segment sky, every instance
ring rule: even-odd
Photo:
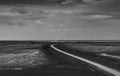
[[[119,40],[120,38],[120,18],[119,11],[112,11],[110,10],[106,12],[106,10],[102,11],[97,9],[97,8],[85,6],[79,6],[75,7],[71,6],[62,6],[62,7],[57,5],[56,7],[54,6],[36,6],[28,5],[24,7],[28,7],[31,10],[43,9],[48,11],[48,9],[50,13],[46,13],[42,15],[38,15],[16,16],[14,16],[18,14],[14,13],[12,15],[11,13],[7,11],[15,6],[2,6],[1,4],[0,17],[0,40]]]

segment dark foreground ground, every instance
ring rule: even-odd
[[[99,56],[100,50],[99,52],[96,48],[96,53],[95,51],[87,50],[87,53],[86,50],[86,49],[80,50],[74,48],[74,51],[73,49],[69,49],[73,46],[74,43],[74,47],[77,44],[81,45],[88,46],[89,43],[89,46],[94,44],[94,46],[96,46],[101,45],[105,47],[110,46],[115,46],[119,47],[120,44],[118,40],[118,42],[104,42],[106,41],[101,42],[91,41],[93,42],[87,41],[11,41],[2,41],[0,44],[1,54],[8,54],[13,53],[11,54],[16,54],[20,55],[18,58],[19,60],[23,60],[19,57],[23,57],[22,54],[18,54],[24,51],[21,50],[26,49],[30,50],[33,49],[39,49],[39,51],[41,51],[45,54],[44,59],[45,57],[45,61],[44,60],[40,62],[35,62],[31,64],[33,64],[39,63],[47,61],[49,62],[42,64],[37,64],[36,66],[30,67],[31,65],[30,63],[29,65],[30,57],[29,55],[28,57],[29,61],[26,60],[22,62],[29,62],[24,65],[25,66],[20,66],[20,64],[23,65],[22,63],[17,63],[17,62],[13,60],[16,59],[14,56],[11,60],[12,61],[12,59],[16,64],[12,66],[10,65],[13,63],[9,64],[8,65],[6,60],[6,66],[5,64],[4,67],[4,68],[0,70],[0,76],[110,76],[110,75],[90,65],[88,65],[88,64],[78,60],[65,55],[63,55],[59,53],[54,51],[49,45],[52,44],[57,44],[57,47],[60,49],[65,51],[85,58],[99,63],[109,67],[112,68],[116,68],[114,69],[120,70],[119,67],[119,60],[108,58],[103,57]],[[2,65],[0,62],[0,67],[3,67],[4,62]],[[24,68],[22,69],[14,69],[20,67]],[[114,52],[117,52],[113,50],[112,52],[116,53]],[[71,47],[68,47],[68,45],[70,46],[71,44]],[[79,49],[80,47],[79,45],[79,47],[77,46]],[[92,47],[93,49],[96,47]],[[5,58],[7,57],[1,56]],[[90,48],[88,47],[87,47],[88,49]],[[107,52],[106,49],[105,52]],[[41,58],[42,57],[38,58],[41,59]],[[75,51],[76,50],[78,51]],[[41,56],[41,53],[40,54]],[[32,57],[32,54],[31,55]]]

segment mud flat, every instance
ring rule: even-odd
[[[0,54],[0,70],[4,70],[13,69],[21,68],[22,69],[23,68],[32,67],[43,65],[48,63],[47,58],[43,55],[45,54],[38,50],[27,50],[26,52],[26,49],[24,53],[14,54],[15,53],[11,54],[13,53],[9,54],[11,53],[7,54]]]
[[[109,43],[106,42],[104,45],[104,42],[98,43],[100,42],[92,42],[94,43],[90,42],[88,43],[76,43],[70,44],[72,43],[63,44],[62,46],[69,49],[73,49],[78,51],[89,52],[98,52],[98,53],[102,52],[100,53],[105,52],[117,52],[118,53],[120,49],[120,47],[117,42],[115,46],[115,42],[111,43],[107,42]],[[107,44],[108,44],[108,45],[107,46]]]

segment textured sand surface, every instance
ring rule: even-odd
[[[42,51],[36,49],[30,50],[31,49],[27,50],[24,50],[23,53],[12,53],[4,54],[0,54],[0,68],[1,70],[8,69],[22,68],[33,67],[43,65],[47,63],[48,63],[48,61],[45,55]]]

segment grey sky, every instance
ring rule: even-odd
[[[40,8],[44,9],[48,9],[49,8],[49,11],[51,11],[51,13],[47,15],[45,13],[45,16],[46,18],[34,20],[28,19],[31,18],[38,17],[41,15],[27,16],[29,17],[20,16],[20,19],[16,17],[12,17],[13,20],[12,20],[6,16],[3,16],[3,10],[1,9],[2,16],[1,14],[0,19],[0,40],[113,40],[120,39],[120,27],[119,12],[114,12],[100,13],[100,11],[97,11],[97,14],[93,13],[90,13],[92,11],[93,12],[95,12],[97,9],[94,8],[94,10],[90,10],[91,8],[85,8],[84,10],[83,6],[76,9],[74,6],[74,8],[68,7],[65,9],[64,7],[60,8],[59,6],[53,7],[41,7],[36,6],[36,9]],[[5,9],[9,10],[11,8],[6,6]],[[22,20],[22,18],[25,18],[29,20]],[[7,12],[7,15],[9,15],[9,12]],[[89,12],[89,13],[87,13],[86,15],[86,12]],[[1,7],[3,8],[2,5]],[[31,9],[30,6],[29,8]],[[85,10],[87,9],[87,11]],[[5,11],[4,12],[5,14]]]

